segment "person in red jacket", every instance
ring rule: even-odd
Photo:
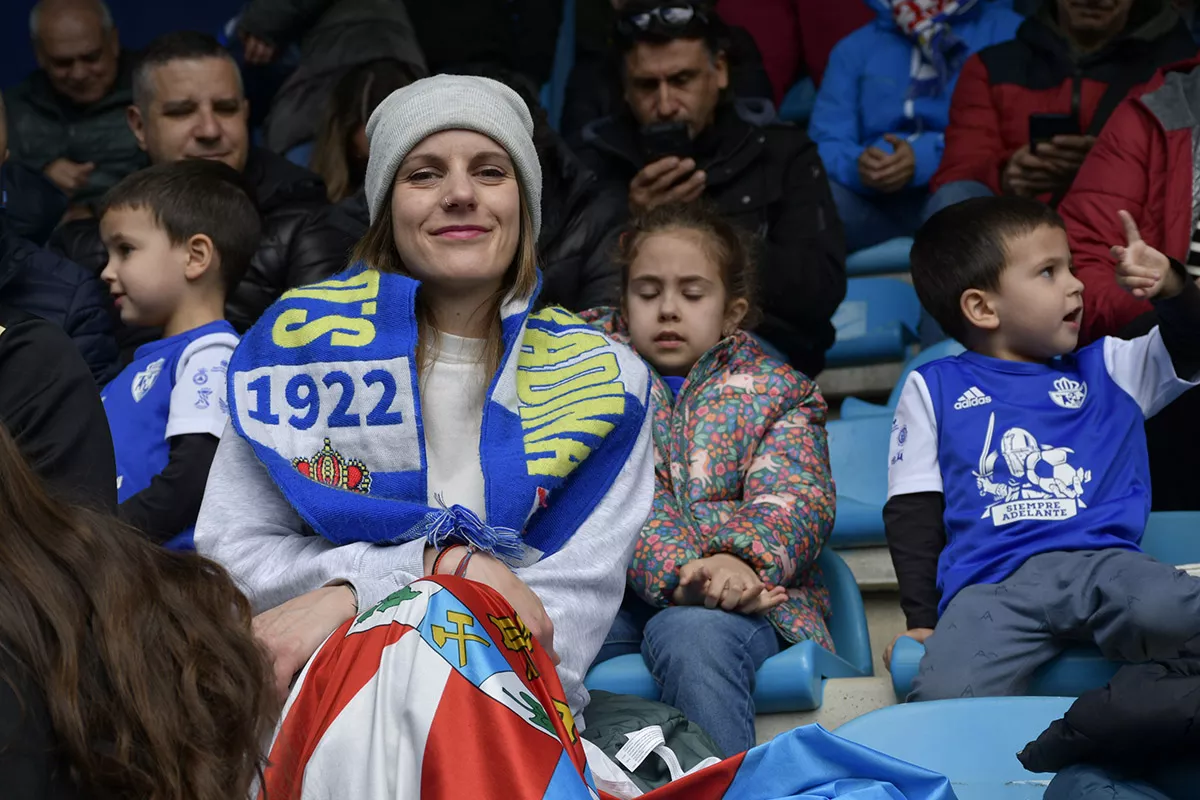
[[[954,198],[1000,193],[1035,197],[1054,203],[1066,192],[1104,124],[1120,102],[1164,65],[1192,57],[1197,51],[1190,34],[1168,0],[1111,0],[1103,4],[1078,0],[1046,0],[1037,13],[1022,24],[1015,40],[981,50],[964,64],[953,99],[942,161],[930,184],[933,191]],[[1073,117],[1076,134],[1055,136],[1052,142],[1039,144],[1035,155],[1030,140],[1030,117],[1035,114],[1059,114]],[[941,208],[936,197],[931,206]]]
[[[1156,322],[1151,305],[1119,290],[1112,291],[1114,264],[1106,239],[1121,231],[1115,213],[1124,209],[1132,215],[1146,243],[1184,264],[1192,275],[1200,275],[1200,243],[1193,213],[1195,185],[1200,176],[1193,154],[1194,137],[1200,135],[1200,56],[1160,71],[1139,94],[1124,101],[1112,116],[1060,206],[1071,243],[1076,274],[1085,286],[1080,346],[1107,335],[1129,338],[1147,332]],[[1200,472],[1200,454],[1193,448],[1179,447],[1179,442],[1200,439],[1200,393],[1190,392],[1146,425],[1155,510],[1200,508],[1193,484]]]

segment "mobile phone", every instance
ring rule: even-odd
[[[687,124],[682,122],[652,124],[641,129],[641,144],[647,164],[671,156],[682,158],[690,157],[692,153],[692,143]]]
[[[1078,119],[1074,114],[1052,113],[1030,114],[1029,121],[1029,131],[1030,151],[1036,155],[1038,143],[1049,143],[1055,136],[1064,135],[1080,135],[1081,131]]]

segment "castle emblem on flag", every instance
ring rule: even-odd
[[[361,460],[346,458],[333,449],[329,438],[325,438],[322,449],[309,458],[294,458],[292,464],[296,470],[306,477],[314,481],[331,487],[365,494],[369,492],[371,484],[371,473]]]
[[[525,663],[527,680],[535,680],[540,676],[532,657],[533,645],[533,637],[531,632],[518,615],[514,614],[510,617],[498,617],[489,615],[489,619],[500,631],[502,635],[502,643],[506,649],[521,654]]]

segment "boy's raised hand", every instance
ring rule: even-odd
[[[1112,245],[1111,254],[1117,261],[1116,268],[1117,282],[1137,299],[1168,299],[1178,295],[1184,287],[1184,279],[1172,269],[1170,261],[1166,256],[1143,241],[1132,217],[1127,211],[1121,210],[1119,214],[1122,223],[1127,244],[1123,246]]]

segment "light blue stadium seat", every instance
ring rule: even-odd
[[[970,698],[893,706],[868,713],[845,724],[834,732],[839,736],[944,775],[949,779],[959,800],[1040,800],[1052,775],[1026,772],[1015,755],[1064,713],[1074,699],[1059,697],[1017,697],[1013,698]]]
[[[1036,696],[1076,696],[1107,683],[1120,666],[1117,662],[1108,661],[1093,645],[1082,645],[1069,648],[1039,669],[1030,681],[1029,694]],[[1200,511],[1152,512],[1142,542],[1143,550],[1163,562],[1174,564],[1200,563]],[[923,645],[903,636],[894,647],[891,663],[892,682],[898,698],[904,699],[910,691],[925,651]]]
[[[818,560],[831,596],[831,615],[828,622],[838,655],[834,655],[810,641],[801,642],[786,649],[766,661],[758,671],[754,698],[757,713],[775,713],[816,709],[821,706],[825,679],[869,676],[872,672],[872,659],[866,619],[861,596],[853,575],[843,560],[830,549],[824,549]],[[593,667],[584,679],[587,688],[637,696],[653,700],[660,699],[660,688],[654,680],[640,654],[628,654],[611,659]]]
[[[840,418],[845,419],[859,418],[867,416],[892,416],[899,400],[900,394],[909,374],[913,369],[941,358],[956,355],[964,351],[964,347],[953,339],[947,339],[922,350],[905,364],[902,374],[891,392],[886,405],[879,405],[853,397],[848,397],[843,400],[840,410]]]
[[[887,415],[875,415],[862,418],[827,422],[831,471],[837,490],[835,522],[829,544],[837,548],[849,548],[885,545],[882,510],[887,495],[888,450],[892,419]]]
[[[816,87],[811,78],[805,77],[792,86],[782,100],[778,113],[779,118],[783,121],[805,124],[811,116],[816,101]]]
[[[894,278],[851,278],[848,283],[846,298],[836,312],[832,321],[836,331],[836,341],[827,353],[827,366],[836,367],[860,365],[905,360],[910,346],[916,341],[921,308],[911,284]]]
[[[846,260],[847,275],[852,276],[860,276],[909,271],[909,255],[914,240],[910,237],[898,237],[850,254]]]

